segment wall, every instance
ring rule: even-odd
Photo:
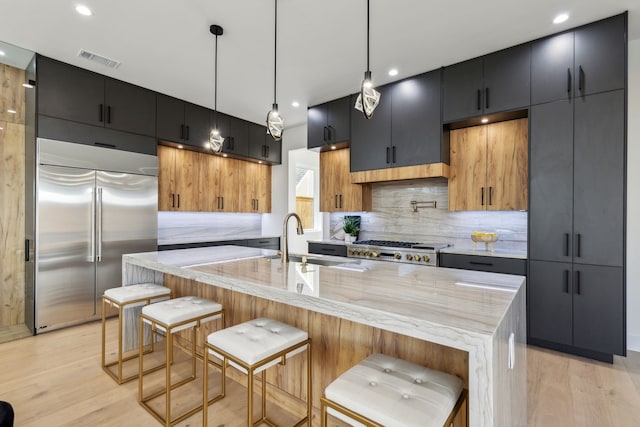
[[[196,212],[158,212],[158,245],[212,241],[227,239],[238,239],[261,236],[261,215],[249,213],[218,213]]]
[[[628,49],[628,139],[627,166],[627,304],[627,349],[640,352],[640,262],[640,220],[640,190],[640,140],[640,121],[636,118],[640,117],[640,38],[629,42]]]
[[[484,212],[480,211],[452,212],[448,211],[448,191],[446,179],[419,180],[373,184],[372,191],[372,213],[353,213],[362,217],[360,239],[374,239],[409,241],[428,243],[452,243],[456,247],[471,248],[470,234],[476,231],[485,231],[496,232],[500,240],[494,244],[495,249],[526,251],[527,239],[527,212]],[[331,214],[331,230],[340,230],[343,214]],[[436,202],[436,208],[428,207],[420,207],[414,213],[410,203],[414,200],[418,202]]]

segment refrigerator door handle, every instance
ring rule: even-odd
[[[103,188],[99,187],[97,190],[97,198],[98,198],[96,211],[97,211],[96,223],[97,235],[96,239],[97,241],[96,248],[97,246],[97,262],[100,262],[102,259],[102,200]]]
[[[88,262],[95,262],[95,252],[96,246],[95,242],[96,228],[96,189],[92,187],[91,192],[91,217],[90,226],[89,251],[89,255],[87,259]]]

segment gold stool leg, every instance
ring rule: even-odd
[[[103,369],[106,369],[106,355],[105,357],[106,349],[106,323],[105,308],[106,302],[104,296],[102,298],[102,349],[101,364]]]
[[[167,327],[166,332],[166,358],[167,362],[171,357],[172,363],[167,363],[165,385],[166,394],[165,397],[165,423],[166,427],[171,427],[170,419],[171,421],[171,366],[173,362],[173,335]]]
[[[309,340],[307,347],[307,408],[307,426],[311,427],[312,413],[312,354],[311,341]]]
[[[247,427],[251,427],[253,424],[252,418],[253,400],[253,369],[249,368],[248,371],[248,401],[247,399],[248,404],[247,413],[248,413],[247,420]]]

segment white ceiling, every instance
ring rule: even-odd
[[[218,107],[220,111],[260,123],[264,121],[273,99],[273,0],[4,0],[0,0],[0,40],[85,68],[205,106],[213,108],[213,36],[208,32],[211,24],[222,25],[225,33],[219,39]],[[430,0],[371,0],[371,69],[377,85],[444,66],[629,10],[630,39],[640,38],[640,0],[451,0],[438,2]],[[287,126],[300,124],[306,121],[306,107],[358,91],[366,65],[366,0],[280,0],[278,6],[278,102]],[[119,68],[112,70],[76,56],[80,48],[123,62]],[[95,12],[91,17],[80,16],[74,9],[79,2],[88,6]],[[555,25],[550,21],[559,12],[568,12],[571,17],[565,24]],[[387,73],[392,66],[399,69],[399,75],[390,78]],[[295,99],[302,105],[298,108],[290,106]]]

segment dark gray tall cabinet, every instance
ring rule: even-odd
[[[613,354],[626,354],[624,245],[625,239],[626,53],[626,15],[620,15],[604,21],[534,43],[532,47],[532,100],[539,103],[530,108],[530,165],[528,323],[530,343],[612,362]]]

